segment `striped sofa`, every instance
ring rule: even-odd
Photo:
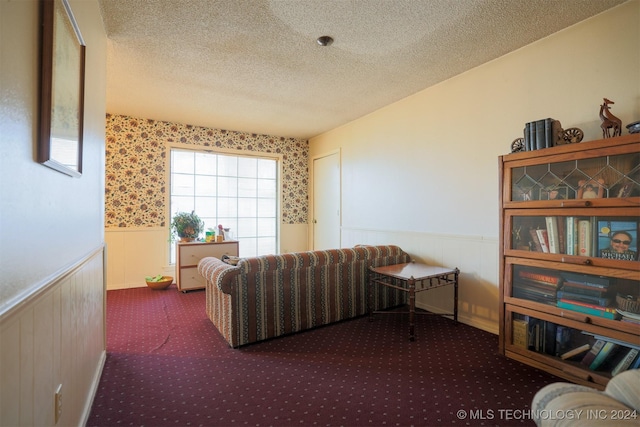
[[[313,251],[243,258],[234,266],[212,257],[203,258],[198,265],[198,271],[206,279],[206,309],[207,315],[232,348],[363,315],[368,312],[368,267],[410,262],[410,256],[397,246],[357,246],[353,248]],[[376,287],[373,295],[374,309],[378,310],[404,304],[406,300],[406,293],[387,287]]]

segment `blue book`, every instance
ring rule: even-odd
[[[591,370],[595,370],[599,368],[604,362],[608,358],[613,355],[619,346],[615,343],[611,342],[606,342],[605,344],[592,362],[589,367]]]

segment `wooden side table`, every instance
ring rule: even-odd
[[[459,268],[453,269],[427,265],[420,263],[411,262],[407,263],[376,267],[370,267],[369,278],[370,289],[369,294],[369,318],[371,322],[373,313],[381,313],[392,314],[398,312],[378,311],[373,311],[373,287],[377,285],[385,286],[400,290],[409,294],[409,341],[415,341],[415,314],[438,315],[452,315],[457,325],[458,305],[458,284]],[[454,308],[453,313],[415,313],[415,294],[421,292],[453,284],[454,292]]]

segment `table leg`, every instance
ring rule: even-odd
[[[374,287],[376,285],[373,280],[374,274],[373,272],[369,272],[368,289],[367,287],[368,295],[367,301],[368,303],[368,312],[369,322],[373,322],[373,317],[372,302]]]
[[[409,294],[409,324],[410,322],[409,338],[410,342],[415,340],[415,284],[416,280],[412,277],[408,280]]]
[[[456,268],[454,275],[454,321],[457,326],[458,318],[458,287],[459,269]]]

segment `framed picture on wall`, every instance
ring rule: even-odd
[[[84,103],[85,61],[85,45],[69,4],[67,0],[41,0],[41,18],[42,22],[41,59],[40,130],[37,161],[67,175],[79,177],[82,173],[82,155]]]

